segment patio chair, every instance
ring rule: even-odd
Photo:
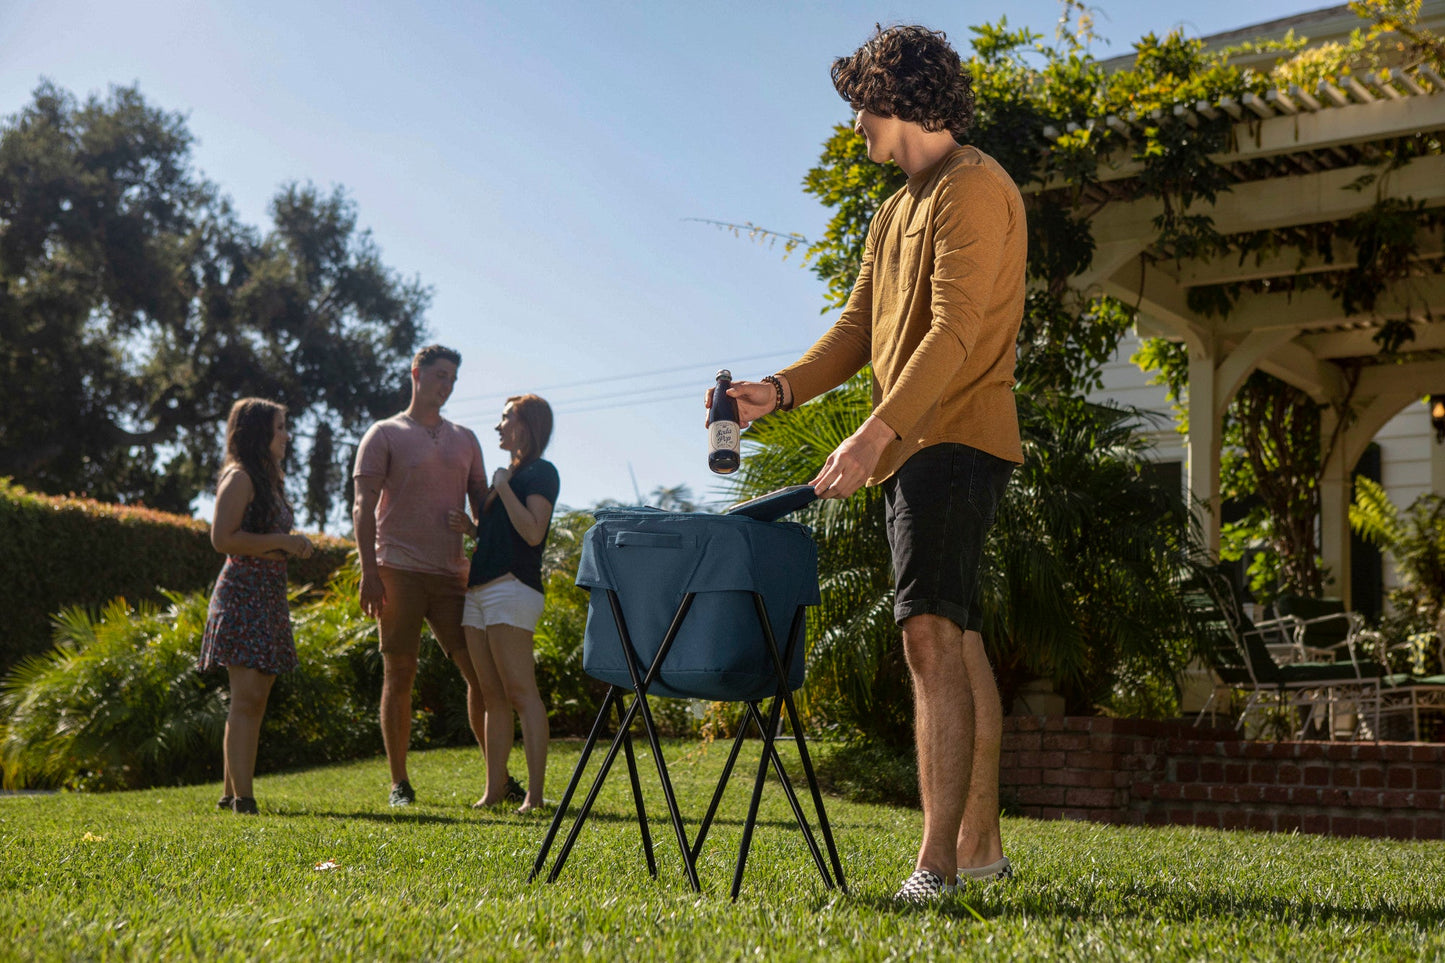
[[[1445,734],[1445,675],[1421,676],[1394,674],[1383,677],[1381,686],[1379,714],[1385,724],[1401,716],[1409,721],[1411,741],[1440,740]],[[1437,719],[1427,732],[1422,726],[1422,714],[1435,713]]]
[[[1215,647],[1216,671],[1224,683],[1249,693],[1236,727],[1242,728],[1250,712],[1271,703],[1282,709],[1304,710],[1294,737],[1301,738],[1315,725],[1324,725],[1329,739],[1335,738],[1335,719],[1346,704],[1355,707],[1354,733],[1378,739],[1381,678],[1386,674],[1383,665],[1361,658],[1352,646],[1347,646],[1348,659],[1334,662],[1278,662],[1274,651],[1298,651],[1296,618],[1281,618],[1255,623],[1245,613],[1230,576],[1217,566],[1200,570],[1204,586],[1218,606],[1220,625],[1232,644]],[[1373,723],[1367,728],[1363,723],[1368,713]]]
[[[1346,610],[1341,599],[1314,599],[1301,595],[1285,594],[1280,596],[1275,605],[1275,610],[1280,618],[1292,620],[1294,625],[1294,646],[1297,656],[1289,661],[1310,662],[1342,661],[1342,657],[1354,658],[1354,646],[1365,625],[1364,617],[1358,613]]]

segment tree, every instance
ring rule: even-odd
[[[37,88],[32,103],[0,125],[0,374],[7,386],[7,405],[0,412],[0,473],[40,491],[69,492],[184,511],[218,470],[222,424],[233,399],[251,394],[284,402],[304,435],[357,434],[366,423],[404,403],[407,361],[426,335],[423,318],[431,293],[416,280],[405,281],[384,265],[369,233],[357,229],[357,209],[340,188],[325,194],[309,184],[286,185],[271,203],[272,227],[264,234],[239,222],[226,199],[193,168],[185,119],[148,104],[136,88],[118,88],[82,103],[47,81]],[[318,484],[306,503],[316,519],[328,512],[335,478],[312,458]]]

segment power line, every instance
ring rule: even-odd
[[[694,363],[649,371],[618,374],[529,389],[535,393],[540,394],[618,381],[651,377],[708,367],[720,367],[721,363],[712,361]],[[499,401],[519,393],[515,391],[507,391],[464,396],[452,400],[458,404],[495,400]],[[735,364],[762,360],[788,355],[796,357],[802,354],[802,350],[780,350],[762,354],[734,359],[726,364]]]

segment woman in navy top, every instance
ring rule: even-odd
[[[487,771],[486,790],[475,807],[498,805],[521,793],[520,813],[541,807],[549,738],[548,717],[536,683],[532,636],[544,605],[541,558],[560,484],[555,466],[540,457],[549,441],[553,423],[550,406],[540,397],[529,394],[509,398],[497,427],[500,447],[512,455],[508,466],[497,470],[478,517],[474,520],[455,508],[448,515],[452,529],[476,536],[463,621],[469,654],[478,675],[486,707],[484,742]],[[513,744],[513,710],[520,717],[528,774],[528,785],[522,791],[508,775],[507,763]]]

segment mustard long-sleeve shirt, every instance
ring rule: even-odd
[[[890,477],[912,454],[935,443],[960,442],[1015,463],[1023,461],[1013,392],[1016,342],[1024,308],[1027,235],[1022,196],[1009,176],[995,160],[972,146],[963,146],[914,176],[880,208],[869,227],[861,269],[843,314],[801,359],[781,372],[789,381],[795,406],[837,386],[870,362],[874,365],[873,413],[896,433],[867,483],[875,486]]]

